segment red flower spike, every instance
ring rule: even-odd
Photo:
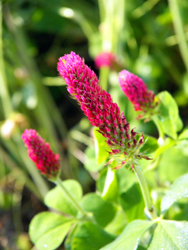
[[[133,104],[136,111],[142,111],[147,112],[148,109],[154,109],[158,103],[156,103],[154,102],[155,96],[153,92],[148,90],[147,87],[147,86],[143,81],[142,79],[137,76],[126,70],[122,70],[119,74],[119,81],[121,88],[124,93]]]
[[[98,127],[99,129],[98,131],[107,139],[106,141],[111,149],[110,155],[116,157],[117,165],[127,158],[131,157],[133,159],[132,155],[139,153],[136,145],[140,141],[136,141],[133,135],[137,132],[130,133],[130,127],[126,120],[125,116],[121,113],[119,108],[117,104],[112,102],[111,96],[105,91],[101,87],[98,80],[96,75],[84,62],[80,57],[73,52],[63,56],[59,60],[57,67],[59,73],[64,79],[67,85],[67,89],[71,96],[78,100],[79,105],[80,103],[81,108],[90,121],[91,125]]]
[[[35,163],[36,167],[40,170],[41,174],[43,175],[50,180],[50,179],[54,179],[57,178],[59,172],[60,166],[59,160],[59,156],[58,154],[54,154],[50,148],[49,144],[44,141],[37,133],[35,130],[30,129],[28,130],[26,129],[22,135],[22,139],[26,146],[28,151],[28,154],[31,160]]]

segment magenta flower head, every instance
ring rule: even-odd
[[[148,86],[144,83],[142,79],[126,70],[122,70],[119,74],[119,81],[121,88],[124,93],[132,103],[133,104],[136,111],[142,111],[146,113],[147,112],[150,110],[155,108],[158,103],[155,100],[155,96],[153,92],[148,90],[147,87]]]
[[[93,71],[88,67],[80,57],[73,52],[60,58],[57,66],[59,73],[64,79],[67,85],[67,89],[70,94],[75,98],[76,98],[82,109],[92,125],[98,127],[100,132],[106,139],[107,144],[110,146],[111,150],[109,153],[114,160],[116,157],[117,164],[121,163],[121,165],[129,162],[134,161],[133,158],[140,158],[145,157],[138,154],[141,147],[144,142],[142,135],[136,139],[136,133],[132,128],[131,132],[128,124],[125,117],[121,112],[117,104],[112,102],[112,98],[107,92],[103,90],[99,84],[97,77]]]
[[[49,144],[44,141],[37,133],[35,130],[30,129],[28,130],[26,129],[22,135],[22,139],[27,147],[28,153],[29,156],[41,173],[43,175],[50,180],[54,180],[58,177],[60,166],[59,160],[59,156],[58,154],[54,154],[50,148]]]
[[[94,58],[96,68],[100,69],[102,67],[110,67],[108,68],[113,69],[115,65],[116,63],[117,65],[117,58],[115,54],[111,52],[102,52],[96,56],[95,59]]]

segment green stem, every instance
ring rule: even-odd
[[[100,18],[101,24],[104,20],[105,16],[105,10],[103,1],[99,0],[98,1],[98,5],[99,9]]]
[[[141,6],[134,10],[132,14],[134,16],[132,17],[138,18],[142,17],[144,15],[154,7],[159,1],[160,0],[148,0],[144,2]]]
[[[79,211],[80,211],[83,216],[84,217],[88,217],[87,213],[85,212],[75,199],[71,194],[65,187],[62,182],[61,179],[58,178],[55,183],[62,189],[63,193],[65,193],[67,196],[78,210]]]
[[[149,193],[148,185],[147,184],[144,176],[139,166],[135,164],[134,167],[134,171],[137,178],[139,182],[141,189],[144,199],[146,207],[149,212],[152,212],[153,210],[153,208],[151,200]]]
[[[99,74],[100,83],[103,89],[106,91],[108,90],[108,81],[110,69],[107,67],[102,67],[100,70],[100,76]]]
[[[2,31],[2,1],[0,1],[0,97],[2,101],[2,104],[5,118],[8,118],[11,112],[12,112],[12,108],[9,94],[6,81],[4,66],[3,51]]]
[[[168,0],[169,4],[169,7],[172,14],[173,24],[174,22],[174,27],[178,42],[180,50],[181,55],[185,65],[188,74],[188,47],[186,39],[186,35],[184,29],[182,20],[179,9],[178,5],[178,1],[176,0]]]

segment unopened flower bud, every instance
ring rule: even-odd
[[[96,68],[100,69],[102,67],[109,67],[111,69],[113,68],[114,64],[118,63],[117,62],[117,58],[115,54],[111,52],[102,52],[96,56],[95,59],[95,64]]]
[[[153,92],[148,90],[147,87],[147,86],[143,81],[142,79],[137,76],[126,70],[122,70],[119,74],[119,81],[121,88],[124,93],[132,103],[133,104],[136,111],[142,111],[146,112],[150,109],[154,109],[158,103],[154,102],[155,96]]]

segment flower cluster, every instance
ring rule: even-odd
[[[117,58],[115,54],[111,52],[102,52],[96,56],[95,59],[95,64],[96,68],[100,69],[102,67],[109,67],[111,70],[117,62]]]
[[[112,102],[112,98],[107,92],[103,90],[99,84],[97,77],[93,71],[88,67],[80,57],[73,52],[60,58],[59,57],[58,68],[59,74],[63,77],[67,85],[67,89],[70,94],[77,100],[85,114],[88,118],[91,124],[99,128],[99,132],[108,140],[106,140],[111,149],[110,155],[117,159],[116,160],[119,164],[121,161],[121,165],[134,162],[135,158],[148,158],[143,156],[138,152],[142,146],[144,142],[143,135],[137,137],[133,128],[130,132],[130,126],[122,112],[120,114],[120,109],[117,104]]]
[[[58,154],[54,154],[50,148],[49,143],[47,143],[39,136],[35,130],[30,129],[28,130],[26,129],[22,135],[22,138],[28,150],[28,152],[29,156],[36,166],[45,177],[49,179],[53,179],[57,177],[59,172],[60,165],[59,160],[59,156]]]
[[[136,111],[140,111],[147,112],[150,110],[155,108],[157,104],[155,101],[155,96],[153,92],[148,90],[147,87],[147,86],[143,81],[142,79],[126,70],[122,70],[119,74],[119,81],[121,88],[124,93],[133,104]]]

